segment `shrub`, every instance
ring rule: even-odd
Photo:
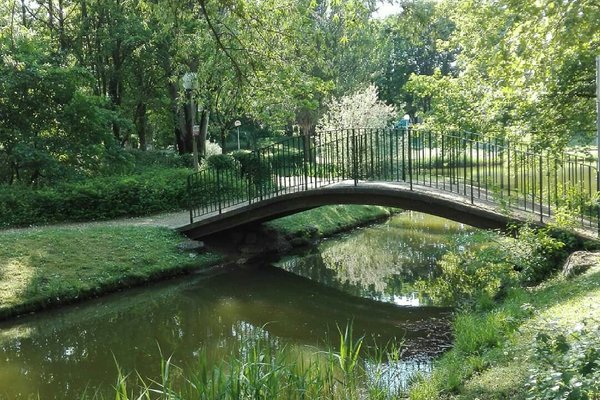
[[[206,166],[215,170],[222,171],[227,170],[236,171],[240,169],[240,165],[239,161],[235,159],[232,155],[228,154],[216,154],[206,158]]]
[[[273,189],[274,186],[271,178],[272,170],[270,160],[262,156],[255,152],[245,151],[232,152],[232,156],[240,163],[242,175],[249,179],[257,190],[267,191]]]
[[[588,323],[575,326],[571,331],[561,331],[557,332],[555,327],[540,329],[536,336],[534,359],[535,363],[527,384],[527,388],[533,399],[596,399],[600,397],[600,326],[597,321],[589,321]]]
[[[160,167],[165,168],[192,168],[193,163],[191,154],[180,155],[174,151],[164,150],[149,150],[145,151],[137,150],[129,150],[129,154],[133,157],[135,167],[134,171],[140,172],[148,169]]]
[[[188,169],[151,169],[141,174],[96,178],[38,189],[14,185],[10,186],[0,186],[0,226],[22,226],[67,221],[83,221],[146,215],[164,211],[182,210],[190,205],[190,195],[187,189],[186,180],[189,174]],[[210,204],[222,192],[223,196],[234,196],[245,188],[236,181],[222,181],[218,189],[213,181],[207,181],[201,196],[194,199],[197,205]]]
[[[303,165],[304,159],[304,150],[288,146],[283,147],[283,145],[273,146],[272,153],[269,157],[270,161],[274,168],[287,170],[286,169],[295,170],[299,168]]]
[[[517,282],[517,275],[510,264],[504,260],[499,247],[493,245],[478,250],[454,251],[447,252],[438,263],[440,270],[440,277],[427,281],[419,281],[416,286],[427,293],[436,304],[456,306],[477,305],[481,307],[493,304],[493,300],[499,296],[504,290]]]
[[[516,270],[520,272],[520,280],[527,285],[533,285],[540,282],[547,277],[554,271],[560,267],[561,262],[567,255],[565,248],[565,243],[558,239],[551,236],[548,230],[544,229],[535,229],[528,226],[522,226],[518,232],[517,239],[509,243],[509,248],[506,254]]]

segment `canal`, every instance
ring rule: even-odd
[[[143,288],[129,290],[80,304],[0,323],[0,399],[55,398],[79,398],[96,394],[113,398],[118,366],[125,374],[138,374],[149,379],[160,380],[161,359],[171,358],[172,363],[185,369],[193,366],[200,353],[210,354],[209,359],[217,360],[250,335],[260,335],[276,344],[302,353],[337,347],[338,328],[351,323],[356,336],[364,336],[374,346],[398,345],[401,350],[397,359],[374,359],[364,346],[361,363],[386,363],[386,369],[397,387],[404,387],[416,372],[428,373],[432,359],[451,346],[450,310],[433,307],[415,291],[414,281],[436,274],[436,261],[450,248],[457,245],[475,230],[450,221],[414,212],[403,212],[382,223],[360,229],[325,240],[314,246],[283,258],[276,263],[234,269],[216,276],[189,276]]]

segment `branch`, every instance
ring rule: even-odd
[[[206,8],[205,0],[199,0],[200,7],[203,15],[214,37],[218,47],[222,50],[228,59],[230,60],[234,67],[237,76],[240,82],[244,80],[244,75],[238,63],[233,56],[229,53],[228,49],[221,40],[221,37],[214,26],[208,12]]]

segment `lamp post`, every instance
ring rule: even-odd
[[[241,125],[241,121],[237,120],[234,123],[234,125],[237,129],[237,150],[240,151],[240,143],[239,128]]]
[[[199,134],[199,126],[197,129],[194,121],[196,112],[193,99],[193,91],[196,87],[196,74],[189,72],[184,74],[183,79],[183,86],[186,91],[186,93],[190,107],[190,122],[188,128],[188,133],[192,135],[193,164],[194,170],[199,170],[198,153],[197,142],[197,138]]]

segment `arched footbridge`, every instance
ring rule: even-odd
[[[568,225],[581,236],[597,239],[600,226],[600,209],[598,205],[598,169],[594,161],[583,156],[561,153],[466,132],[437,132],[429,130],[408,128],[404,129],[350,129],[322,132],[316,135],[287,137],[273,144],[253,151],[218,157],[203,169],[189,176],[190,223],[178,229],[191,238],[199,238],[250,223],[261,222],[327,204],[366,204],[390,206],[432,214],[481,228],[502,228],[511,223],[528,223],[543,225],[556,221]]]

